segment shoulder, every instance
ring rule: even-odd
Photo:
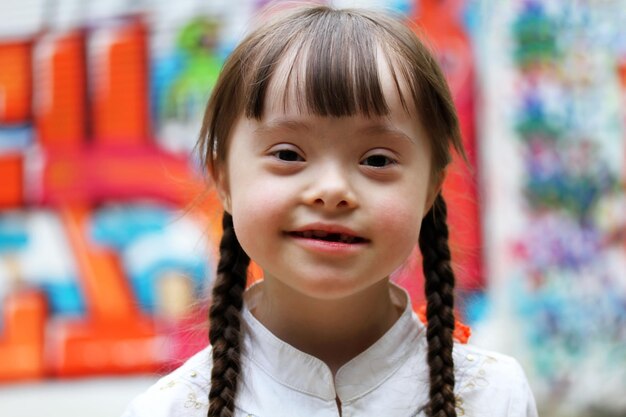
[[[208,395],[210,383],[211,365],[211,350],[209,346],[193,356],[182,365],[171,373],[165,376],[133,400],[124,413],[122,417],[187,417],[206,416],[208,408]]]
[[[509,356],[492,351],[487,350],[468,344],[455,344],[453,356],[458,379],[466,384],[468,388],[472,388],[476,381],[474,380],[482,378],[491,381],[498,381],[505,380],[512,384],[520,383],[526,380],[524,373],[517,360]]]
[[[525,374],[519,363],[512,357],[502,354],[486,350],[470,345],[455,344],[454,356],[457,400],[459,409],[467,416],[479,415],[484,416],[537,417],[536,405]]]

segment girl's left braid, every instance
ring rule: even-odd
[[[212,294],[212,302],[209,315],[210,323],[209,337],[212,347],[212,355],[213,363],[209,396],[209,404],[208,417],[232,417],[234,412],[234,404],[240,370],[240,345],[241,337],[240,333],[241,311],[243,304],[243,294],[246,285],[247,271],[250,260],[239,243],[235,234],[232,216],[224,211],[223,220],[223,234],[220,244],[220,258],[217,269],[217,275]]]
[[[427,330],[426,335],[428,346],[427,358],[430,374],[430,399],[427,409],[427,417],[456,417],[455,381],[453,357],[453,333],[455,325],[454,312],[454,290],[455,278],[450,264],[451,258],[448,242],[447,209],[444,198],[439,193],[431,209],[423,219],[419,239],[419,244],[423,257],[423,267],[425,279],[425,292],[427,300]]]

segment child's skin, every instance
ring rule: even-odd
[[[298,87],[279,75],[285,72],[289,60],[285,58],[267,93],[264,117],[260,121],[239,117],[227,145],[227,160],[217,173],[216,184],[226,211],[232,214],[238,239],[246,252],[265,272],[261,298],[253,313],[273,334],[289,344],[324,361],[333,372],[371,345],[389,329],[399,316],[404,306],[392,303],[388,287],[389,275],[405,261],[418,241],[421,220],[428,211],[440,187],[442,175],[432,175],[430,140],[426,135],[413,103],[407,103],[409,113],[403,108],[389,68],[381,64],[379,73],[390,112],[386,117],[355,116],[338,118],[317,116],[298,109],[294,90]],[[356,241],[345,243],[312,239],[305,231],[335,232],[358,237]],[[290,89],[285,104],[282,99],[286,84]]]

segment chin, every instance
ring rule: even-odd
[[[362,281],[358,281],[353,279],[343,279],[335,277],[329,278],[317,277],[309,281],[301,282],[295,285],[289,285],[295,290],[311,298],[328,301],[344,299],[363,291],[373,284],[365,285]]]

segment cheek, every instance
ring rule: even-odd
[[[395,253],[403,260],[408,257],[412,250],[418,242],[420,227],[423,214],[423,201],[421,204],[417,201],[391,198],[385,201],[380,201],[377,219],[377,223],[380,233],[385,234],[390,253]]]
[[[232,191],[232,201],[233,215],[238,217],[244,221],[248,221],[264,219],[266,221],[274,221],[284,215],[285,206],[287,202],[284,189],[277,187],[273,184],[256,181],[247,186],[240,186]]]
[[[232,197],[232,214],[236,233],[241,244],[251,257],[255,256],[259,250],[263,250],[263,243],[261,237],[279,233],[288,217],[288,213],[285,209],[286,204],[283,192],[266,184],[256,182],[248,187],[242,187],[240,183],[238,188],[233,188]]]
[[[229,179],[231,200],[233,215],[237,214],[243,221],[249,217],[257,217],[272,210],[272,201],[276,199],[280,191],[278,185],[257,169],[255,163],[247,159],[233,161],[230,166]]]

